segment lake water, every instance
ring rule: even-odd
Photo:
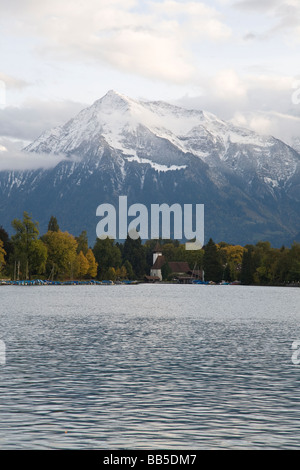
[[[292,343],[300,338],[300,288],[181,285],[140,285],[133,286],[80,286],[0,287],[0,339],[6,344],[6,362],[0,365],[0,449],[276,449],[300,449],[300,367],[292,357]]]

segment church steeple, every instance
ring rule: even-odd
[[[157,243],[153,251],[153,266],[155,263],[156,259],[160,256],[162,256],[162,251],[161,247],[158,242]]]

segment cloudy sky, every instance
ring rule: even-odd
[[[222,118],[263,133],[275,135],[289,143],[296,137],[300,138],[300,0],[203,0],[199,1],[165,0],[18,0],[0,0],[0,163],[17,148],[36,138],[46,129],[63,123],[83,108],[103,96],[108,90],[113,89],[134,98],[164,100],[187,107],[208,110]]]

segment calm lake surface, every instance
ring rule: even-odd
[[[30,287],[0,286],[0,339],[6,343],[6,363],[0,366],[0,449],[267,449],[300,449],[300,366],[292,361],[292,343],[300,338],[300,288],[181,285],[140,285],[133,286],[50,286]]]

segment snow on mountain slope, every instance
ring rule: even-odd
[[[52,153],[75,151],[82,142],[95,141],[102,136],[109,145],[126,153],[135,151],[136,145],[133,149],[129,146],[134,143],[131,137],[137,137],[139,127],[143,126],[159,137],[167,139],[186,152],[190,152],[194,148],[189,146],[189,135],[201,132],[216,142],[221,143],[225,146],[229,138],[234,142],[247,143],[260,145],[265,143],[259,136],[252,132],[236,128],[225,123],[212,114],[201,111],[184,109],[164,102],[142,102],[128,98],[111,90],[102,98],[89,107],[81,111],[78,115],[63,126],[54,129],[46,132],[27,148],[31,151],[42,150],[41,146],[45,141],[52,145]]]
[[[241,244],[266,239],[279,246],[290,242],[300,231],[300,155],[296,150],[271,136],[262,136],[246,129],[236,127],[207,112],[182,108],[163,102],[149,102],[134,100],[112,91],[60,127],[47,131],[24,150],[28,152],[36,152],[50,159],[57,155],[65,157],[51,168],[28,171],[0,171],[0,222],[9,228],[12,219],[21,216],[24,210],[32,212],[35,218],[41,222],[42,230],[46,230],[50,216],[55,214],[66,229],[77,235],[86,227],[91,241],[95,236],[95,210],[101,202],[117,203],[119,195],[127,195],[130,203],[201,203],[205,204],[206,221],[205,226],[206,233],[213,238]]]
[[[300,138],[294,138],[291,144],[292,147],[299,153],[300,153]]]
[[[189,154],[199,157],[209,165],[215,173],[221,168],[237,173],[244,177],[252,177],[254,173],[271,188],[285,182],[295,174],[300,158],[297,152],[273,137],[259,135],[252,131],[234,126],[221,120],[212,114],[207,112],[182,108],[163,102],[145,102],[131,99],[112,90],[91,106],[83,110],[79,114],[64,125],[46,132],[32,144],[27,147],[26,151],[31,151],[70,155],[74,154],[82,156],[86,154],[100,156],[104,147],[108,145],[130,161],[149,164],[158,171],[170,171],[186,168],[190,161]]]

